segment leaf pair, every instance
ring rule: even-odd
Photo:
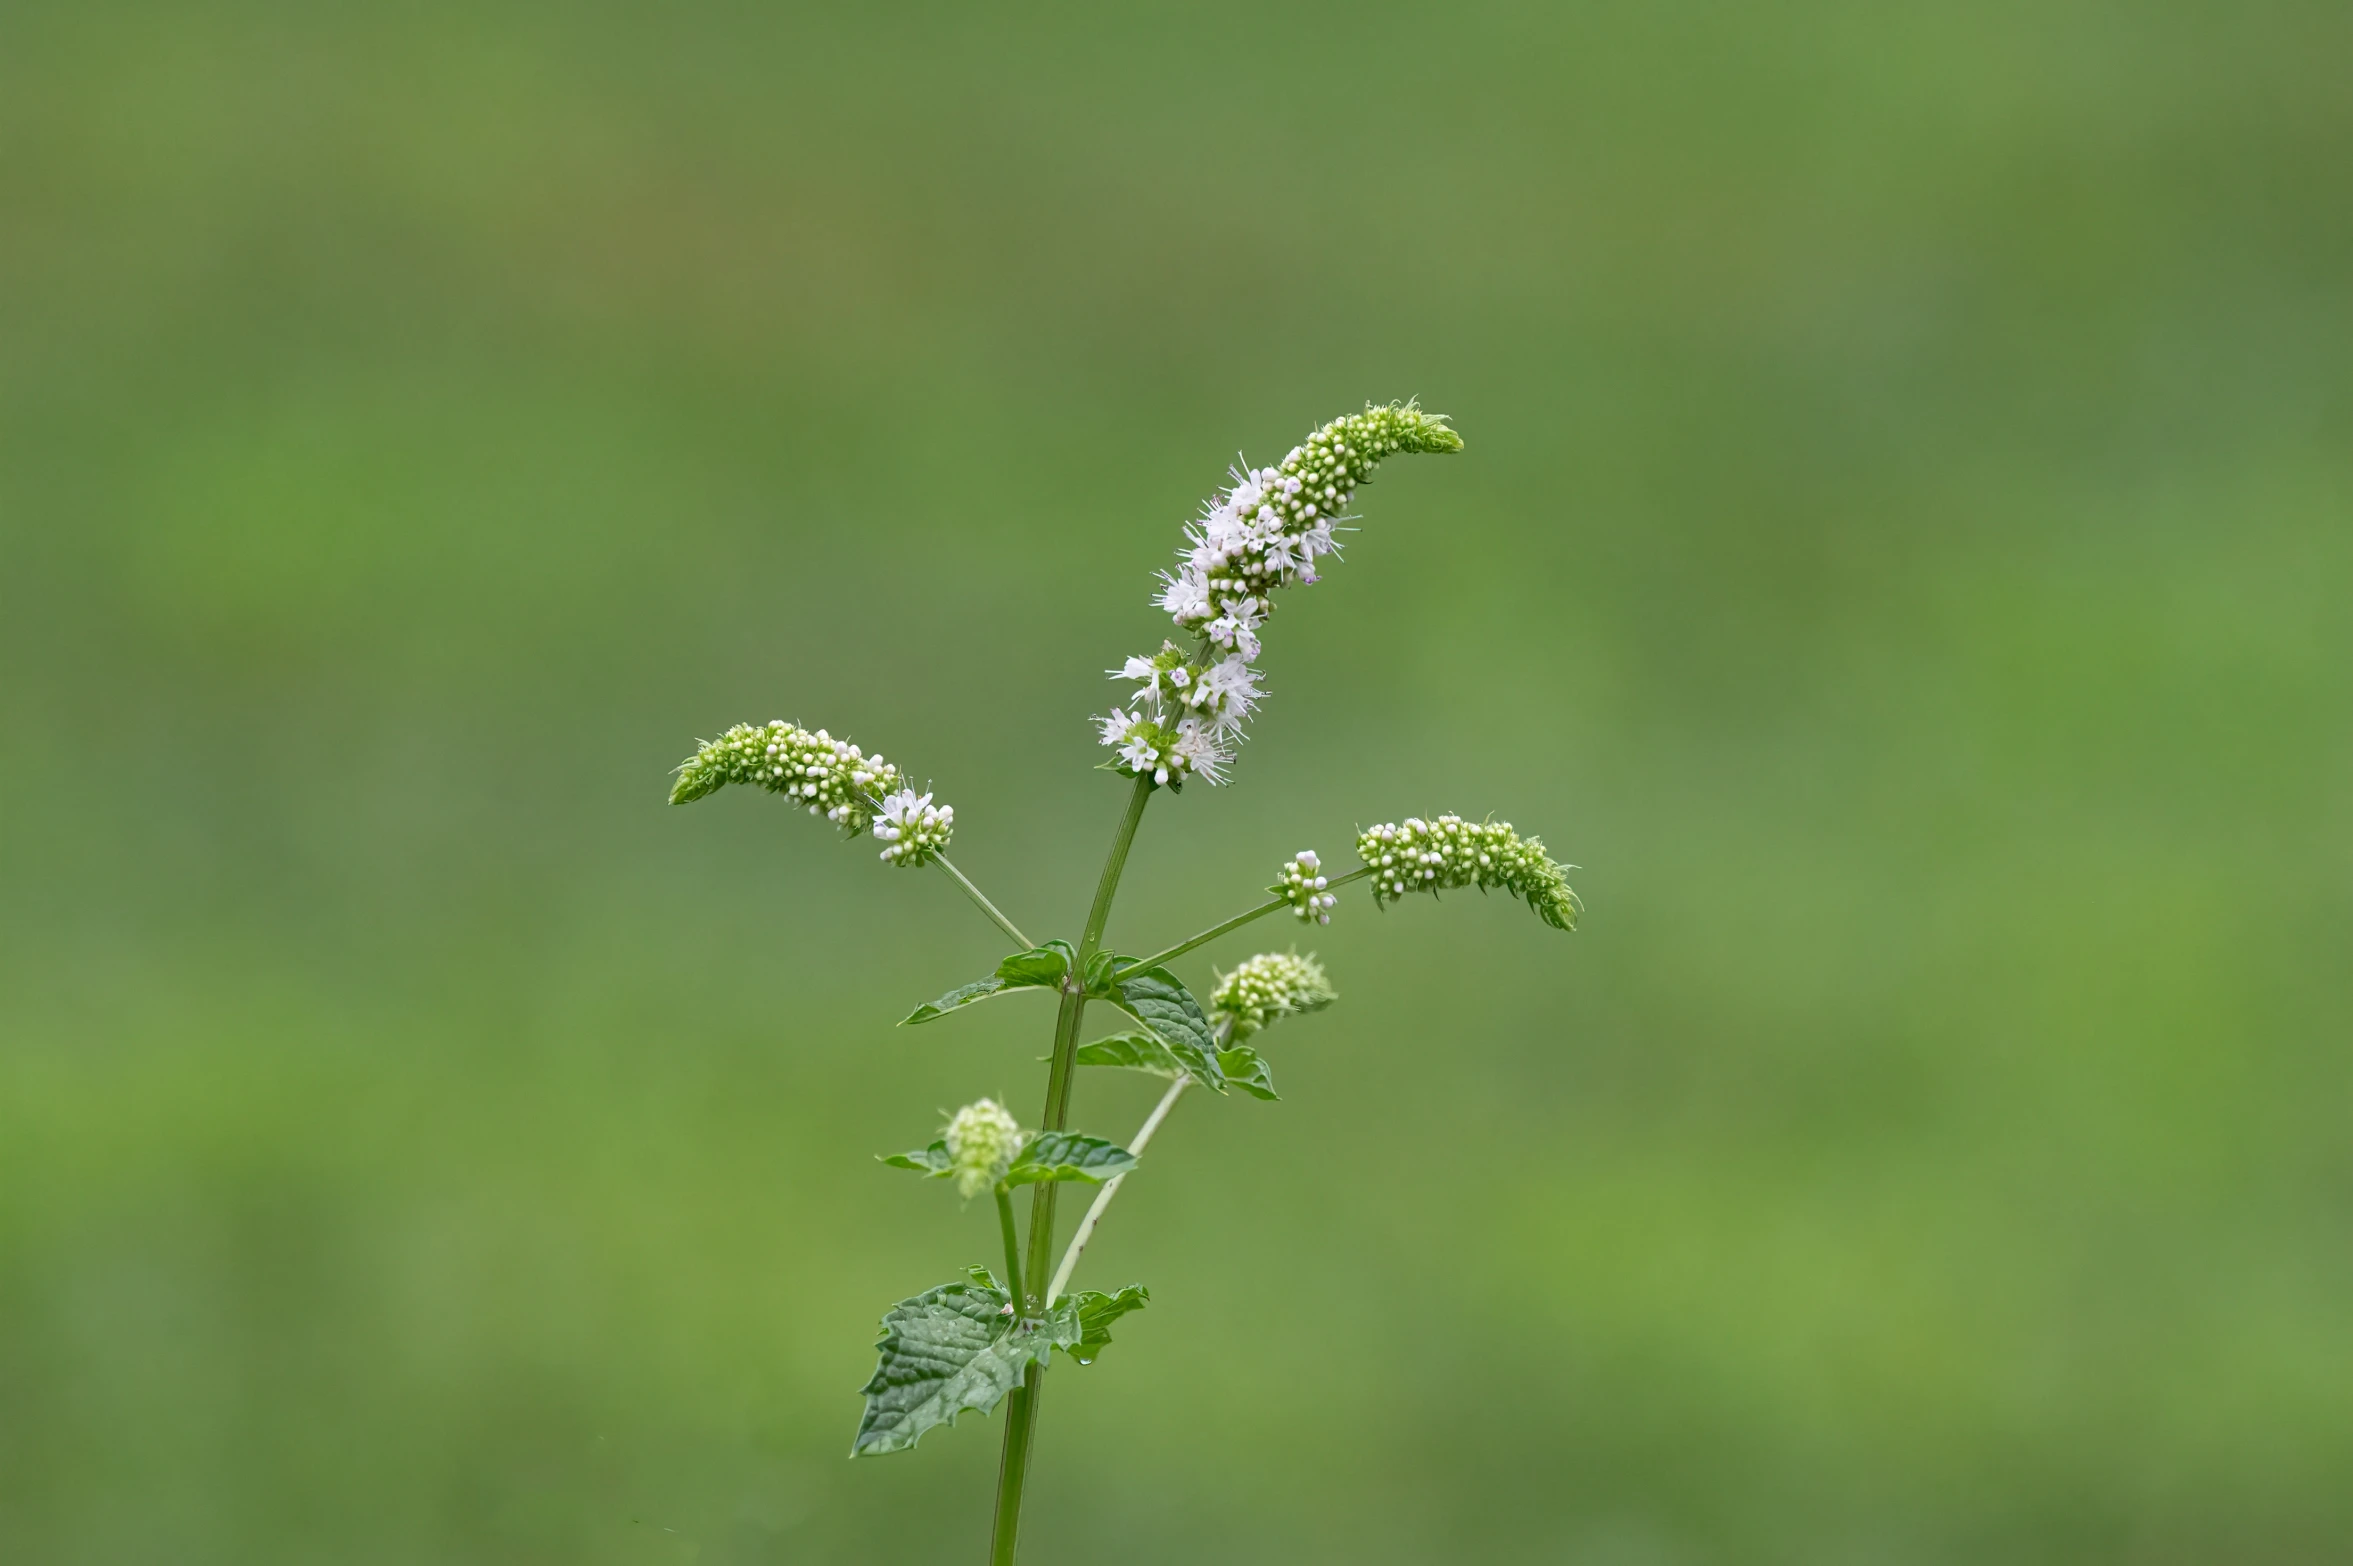
[[[1013,1300],[985,1268],[969,1268],[970,1282],[942,1285],[896,1304],[883,1318],[876,1371],[862,1391],[867,1403],[853,1447],[853,1456],[911,1449],[923,1434],[969,1410],[988,1413],[1020,1382],[1030,1363],[1044,1364],[1057,1348],[1089,1365],[1111,1341],[1110,1327],[1120,1316],[1145,1307],[1149,1294],[1141,1285],[1130,1285],[1111,1295],[1086,1290],[1061,1298],[1038,1319],[1020,1319]]]
[[[1103,1139],[1064,1131],[1051,1131],[1035,1134],[1014,1156],[1000,1182],[1008,1187],[1053,1181],[1081,1181],[1096,1184],[1132,1169],[1138,1159],[1124,1148]],[[914,1170],[935,1178],[954,1174],[955,1167],[944,1140],[936,1140],[923,1150],[884,1156],[881,1160],[889,1166]]]

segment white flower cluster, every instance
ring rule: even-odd
[[[1330,910],[1336,905],[1337,895],[1326,890],[1328,878],[1322,871],[1318,855],[1312,850],[1303,850],[1283,867],[1277,882],[1267,888],[1270,893],[1285,898],[1298,919],[1329,925],[1331,917]]]
[[[1360,835],[1357,853],[1374,870],[1375,900],[1383,905],[1416,890],[1429,892],[1473,886],[1504,890],[1522,899],[1547,923],[1564,930],[1573,929],[1580,907],[1566,881],[1564,867],[1548,859],[1540,839],[1519,837],[1509,823],[1472,823],[1450,813],[1426,822],[1418,818],[1373,827]]]
[[[1231,1022],[1233,1039],[1238,1042],[1280,1018],[1320,1010],[1338,998],[1326,974],[1312,955],[1302,957],[1295,953],[1263,953],[1250,958],[1219,979],[1212,996],[1212,1009]]]
[[[990,1099],[984,1098],[957,1111],[945,1128],[944,1139],[960,1194],[967,1199],[993,1186],[1004,1174],[1026,1138],[1012,1114]]]
[[[672,804],[684,804],[708,795],[729,784],[754,784],[782,794],[856,835],[871,826],[887,846],[881,858],[904,868],[926,865],[947,847],[953,827],[953,807],[933,805],[930,793],[919,796],[905,786],[900,770],[878,754],[867,756],[853,743],[779,720],[763,725],[736,725],[716,740],[705,742],[679,770],[671,795]]]
[[[949,842],[953,831],[954,807],[933,804],[930,792],[919,796],[910,788],[903,788],[881,799],[873,829],[875,837],[886,844],[879,857],[906,868],[928,864]]]
[[[1241,728],[1264,695],[1254,663],[1261,651],[1260,633],[1278,588],[1317,581],[1316,561],[1340,548],[1333,533],[1356,489],[1384,457],[1399,452],[1460,451],[1461,439],[1441,419],[1408,404],[1369,408],[1321,427],[1274,468],[1234,470],[1231,485],[1206,505],[1177,571],[1165,573],[1158,602],[1181,629],[1199,638],[1193,653],[1167,642],[1156,656],[1130,658],[1112,676],[1139,684],[1135,697],[1099,721],[1103,743],[1118,751],[1118,771],[1173,787],[1196,775],[1216,784],[1239,743]]]

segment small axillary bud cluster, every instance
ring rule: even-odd
[[[1212,1008],[1231,1023],[1231,1037],[1238,1042],[1282,1017],[1309,1013],[1330,1005],[1338,996],[1315,956],[1272,952],[1255,955],[1219,979],[1212,996]]]
[[[953,810],[905,786],[901,771],[878,753],[868,756],[854,743],[779,720],[763,725],[737,725],[715,740],[705,742],[680,769],[670,797],[675,805],[698,800],[729,784],[753,784],[783,795],[842,827],[852,837],[871,827],[887,845],[880,858],[901,868],[926,865],[947,847],[953,830]]]
[[[985,1098],[958,1110],[945,1128],[944,1139],[960,1195],[968,1199],[994,1186],[1004,1175],[1025,1137],[1013,1115],[991,1099]]]
[[[1450,813],[1426,822],[1419,818],[1376,826],[1359,835],[1359,857],[1376,871],[1373,880],[1376,902],[1384,905],[1413,891],[1431,892],[1467,887],[1504,890],[1524,900],[1549,926],[1572,930],[1581,907],[1565,880],[1565,868],[1549,859],[1539,838],[1521,838],[1507,822],[1472,823]]]
[[[1327,890],[1328,878],[1322,871],[1319,856],[1312,850],[1303,850],[1282,868],[1278,880],[1266,889],[1271,893],[1288,901],[1295,916],[1303,921],[1329,925],[1337,895]]]
[[[1325,424],[1272,468],[1233,470],[1229,487],[1212,497],[1188,535],[1180,569],[1164,574],[1158,605],[1199,642],[1192,652],[1168,642],[1151,657],[1131,657],[1112,675],[1139,684],[1134,698],[1098,720],[1103,745],[1116,749],[1118,771],[1177,788],[1190,776],[1218,784],[1240,741],[1242,726],[1263,696],[1254,664],[1261,650],[1259,630],[1271,613],[1276,589],[1317,581],[1316,561],[1340,550],[1334,532],[1356,490],[1384,457],[1401,452],[1455,452],[1463,443],[1443,419],[1406,404],[1372,408]]]

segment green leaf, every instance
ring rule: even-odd
[[[1120,965],[1134,962],[1133,958],[1106,951],[1099,951],[1087,962],[1083,978],[1085,990],[1089,998],[1112,998],[1116,970]]]
[[[1038,1134],[1016,1154],[1003,1179],[1008,1186],[1054,1181],[1078,1180],[1096,1184],[1133,1168],[1138,1159],[1124,1148],[1100,1138],[1068,1132],[1051,1131]]]
[[[1009,956],[1000,962],[995,976],[1007,987],[1055,987],[1070,972],[1075,962],[1075,953],[1067,941],[1051,940],[1036,948]]]
[[[1273,1101],[1279,1098],[1274,1088],[1268,1067],[1257,1051],[1249,1046],[1234,1046],[1218,1052],[1220,1066],[1228,1083],[1260,1099]]]
[[[992,977],[963,985],[915,1009],[900,1025],[911,1025],[930,1021],[976,1002],[1017,989],[1058,987],[1073,965],[1076,956],[1066,941],[1052,940],[1042,946],[1004,958]]]
[[[1124,974],[1114,980],[1114,1002],[1157,1035],[1196,1080],[1222,1094],[1226,1087],[1217,1059],[1215,1038],[1207,1018],[1191,992],[1163,966]]]
[[[1079,1331],[1077,1343],[1065,1346],[1065,1350],[1081,1365],[1091,1364],[1111,1341],[1110,1325],[1123,1315],[1144,1308],[1149,1300],[1148,1290],[1141,1285],[1129,1285],[1110,1295],[1095,1291],[1078,1291],[1057,1302],[1057,1309],[1068,1307],[1076,1317]]]
[[[884,1156],[880,1160],[889,1166],[919,1171],[933,1177],[946,1176],[952,1172],[952,1163],[943,1140],[938,1140],[921,1150]]]
[[[1172,1080],[1189,1075],[1183,1064],[1157,1035],[1149,1032],[1129,1032],[1084,1045],[1075,1052],[1074,1061],[1080,1065],[1117,1067],[1136,1070]]]
[[[892,1452],[913,1447],[923,1434],[969,1410],[988,1413],[1017,1385],[1031,1362],[1043,1363],[1057,1347],[1074,1353],[1084,1345],[1087,1327],[1072,1300],[1059,1301],[1043,1320],[1017,1321],[1010,1298],[983,1267],[967,1269],[974,1282],[942,1285],[896,1304],[883,1318],[876,1371],[862,1391],[867,1403],[853,1447],[853,1456]]]

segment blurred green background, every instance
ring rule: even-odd
[[[1322,417],[1406,394],[1455,417],[1468,453],[1387,466],[1345,564],[1273,625],[1270,707],[1231,787],[1153,806],[1112,932],[1138,950],[1244,907],[1283,857],[1405,813],[1500,813],[1579,864],[1588,925],[1563,938],[1504,901],[1344,907],[1316,939],[1344,1000],[1269,1041],[1286,1102],[1187,1104],[1105,1230],[1084,1277],[1155,1290],[1102,1365],[1053,1377],[1025,1559],[1043,1562],[2322,1562],[2353,1558],[2353,524],[2353,11],[2340,4],[882,8],[235,5],[10,5],[0,67],[0,1557],[67,1563],[861,1562],[981,1556],[997,1428],[977,1417],[900,1458],[845,1461],[880,1309],[992,1252],[988,1215],[869,1163],[984,1091],[1035,1114],[1048,1007],[1017,1000],[911,1035],[894,1018],[994,961],[997,938],[941,878],[898,874],[760,795],[667,809],[667,769],[732,720],[792,717],[885,748],[958,806],[958,859],[1033,933],[1075,933],[1124,785],[1091,769],[1104,669],[1162,634],[1148,579],[1236,449],[1271,460]],[[1123,1135],[1150,1087],[1086,1080],[1079,1122]]]

